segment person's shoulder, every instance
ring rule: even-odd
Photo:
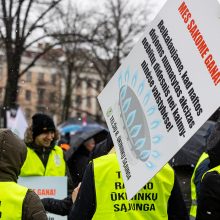
[[[209,171],[211,172],[207,172],[203,177],[202,182],[203,185],[211,186],[213,184],[211,183],[220,184],[220,174],[216,171]]]
[[[23,207],[22,214],[24,218],[22,219],[39,219],[46,220],[47,218],[45,210],[41,201],[38,195],[33,191],[29,189],[27,192],[26,196],[23,203]]]

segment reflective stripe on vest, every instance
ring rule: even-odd
[[[28,189],[27,188],[17,184],[18,183],[12,182],[0,182],[0,219],[3,220],[21,220],[22,218],[22,208],[24,199],[26,195]]]
[[[192,200],[190,211],[190,220],[194,220],[196,216],[197,208],[197,202],[196,187],[194,182],[195,178],[195,174],[197,169],[202,162],[209,157],[207,153],[204,152],[200,157],[197,163],[192,176],[191,181],[191,202]]]
[[[136,219],[140,220],[145,219],[168,220],[167,210],[167,206],[168,202],[174,183],[174,170],[167,164],[145,185],[129,202],[126,198],[126,193],[124,185],[122,180],[120,171],[117,159],[115,154],[108,154],[110,155],[103,156],[94,160],[94,176],[96,195],[96,211],[93,217],[93,220],[102,220],[104,219],[111,220],[115,219],[132,220]]]
[[[45,168],[42,162],[36,153],[35,153],[33,149],[27,148],[28,150],[27,157],[23,166],[21,170],[20,176],[65,176],[66,168],[66,164],[63,155],[63,151],[59,146],[55,146],[53,150],[50,153],[47,164],[46,169]]]
[[[203,179],[206,173],[214,171],[218,172],[219,175],[220,173],[220,165],[217,166],[209,170],[203,175],[202,179]]]

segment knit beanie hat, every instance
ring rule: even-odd
[[[56,129],[52,118],[49,116],[45,114],[40,113],[36,113],[36,114],[32,116],[32,125],[33,139],[35,139],[35,137],[45,132],[50,131],[55,131]]]

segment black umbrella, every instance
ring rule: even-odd
[[[196,164],[201,154],[205,151],[206,151],[207,145],[207,140],[210,134],[216,123],[217,122],[210,121],[206,121],[203,125],[189,140],[177,153],[171,160],[170,163],[171,161],[172,166],[183,166],[187,165],[194,167]]]
[[[72,156],[83,143],[87,140],[91,138],[94,138],[96,145],[104,140],[105,140],[108,134],[108,130],[102,126],[98,124],[90,124],[85,126],[84,126],[80,129],[73,135],[70,136],[70,148],[69,150],[65,152],[66,156],[66,159],[69,160]]]

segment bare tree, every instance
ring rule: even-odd
[[[81,74],[88,65],[88,60],[83,56],[85,48],[83,46],[84,43],[88,41],[87,33],[88,25],[89,25],[87,21],[90,15],[86,12],[80,11],[79,10],[76,5],[72,5],[70,0],[67,6],[67,11],[61,10],[60,11],[59,28],[56,27],[56,30],[51,30],[55,36],[56,40],[59,42],[62,49],[62,54],[63,56],[59,58],[58,62],[56,62],[61,72],[64,83],[64,93],[62,109],[62,120],[66,120],[69,118],[73,105],[74,98],[73,93],[75,87],[79,85],[85,78],[81,78]],[[56,58],[53,60],[57,60]]]
[[[93,64],[93,67],[99,76],[102,86],[100,89],[106,85],[118,68],[122,62],[123,58],[127,56],[136,41],[142,32],[143,32],[147,22],[147,13],[141,5],[135,6],[128,0],[110,0],[105,2],[103,11],[97,11],[95,8],[93,19],[91,22],[90,31],[89,41],[87,44],[89,52],[84,54],[87,59]],[[96,113],[99,114],[95,117],[99,120],[103,119],[101,110]]]
[[[91,31],[91,37],[90,49],[93,56],[86,56],[91,61],[98,72],[104,86],[105,86],[120,65],[123,58],[128,55],[129,52],[134,45],[135,39],[137,39],[143,31],[146,24],[146,17],[147,13],[140,5],[135,7],[129,0],[110,0],[106,1],[104,11],[96,13],[96,18],[95,22],[94,27]]]
[[[38,59],[54,46],[54,44],[49,44],[32,58],[34,59],[29,63],[25,69],[20,70],[20,66],[23,54],[34,45],[49,36],[45,31],[52,18],[54,14],[55,9],[62,0],[1,0],[0,5],[0,14],[1,18],[0,22],[1,26],[0,35],[4,44],[5,54],[6,52],[7,70],[7,80],[4,101],[3,105],[6,109],[14,107],[16,103],[18,91],[18,83],[19,77],[25,73],[29,68],[33,66]]]

